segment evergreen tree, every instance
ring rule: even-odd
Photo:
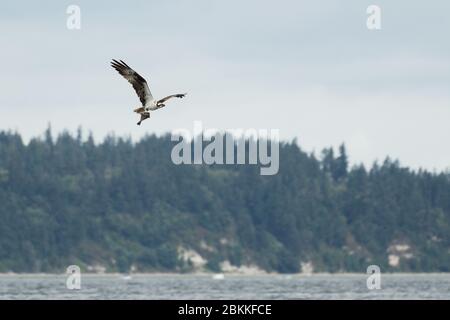
[[[111,135],[96,145],[91,134],[84,140],[81,128],[74,137],[66,131],[53,138],[50,125],[42,138],[33,138],[25,145],[18,133],[0,131],[0,272],[58,272],[75,263],[85,268],[90,265],[103,264],[111,271],[128,272],[133,266],[142,271],[190,271],[193,267],[192,261],[182,260],[180,253],[183,248],[195,250],[208,260],[207,268],[217,271],[224,260],[239,265],[253,263],[269,271],[298,272],[301,262],[311,261],[317,271],[341,271],[364,272],[368,264],[377,264],[385,270],[449,272],[450,268],[450,174],[434,173],[423,170],[413,171],[388,158],[381,164],[375,163],[370,169],[358,164],[349,170],[346,149],[342,143],[336,158],[331,147],[323,151],[321,161],[302,151],[295,141],[280,144],[280,170],[276,176],[261,176],[257,165],[174,165],[169,158],[173,143],[168,135],[146,137],[137,142]],[[396,244],[406,244],[409,249],[402,256],[398,267],[388,266],[387,256]]]

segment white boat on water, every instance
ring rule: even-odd
[[[223,280],[225,276],[224,275],[223,273],[218,273],[220,274],[214,274],[212,277],[212,279],[217,280]]]

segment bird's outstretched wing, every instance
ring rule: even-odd
[[[122,60],[116,61],[118,60],[112,59],[111,66],[115,69],[126,79],[131,83],[139,98],[143,106],[146,106],[150,101],[154,100],[147,83],[145,79],[141,76],[124,62]]]
[[[177,98],[181,98],[185,97],[187,93],[183,93],[185,94],[176,94],[170,95],[159,100],[158,99],[158,104],[161,103],[163,103],[168,100],[175,97]]]

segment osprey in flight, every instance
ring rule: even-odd
[[[142,107],[139,107],[133,111],[141,115],[140,121],[136,124],[140,125],[143,120],[150,118],[150,111],[156,110],[165,106],[165,102],[170,99],[175,97],[177,98],[181,98],[185,97],[186,93],[182,94],[173,94],[163,98],[159,100],[154,99],[147,84],[146,80],[124,62],[121,60],[118,61],[113,59],[110,65],[115,69],[126,79],[131,83],[139,98],[142,104]]]

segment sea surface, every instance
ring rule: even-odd
[[[209,275],[150,274],[128,275],[113,274],[105,275],[81,275],[81,288],[77,290],[71,290],[67,288],[66,283],[67,276],[47,274],[32,275],[2,274],[0,278],[0,299],[450,299],[450,274],[381,274],[381,289],[368,290],[366,283],[367,275],[361,274],[273,275]]]

